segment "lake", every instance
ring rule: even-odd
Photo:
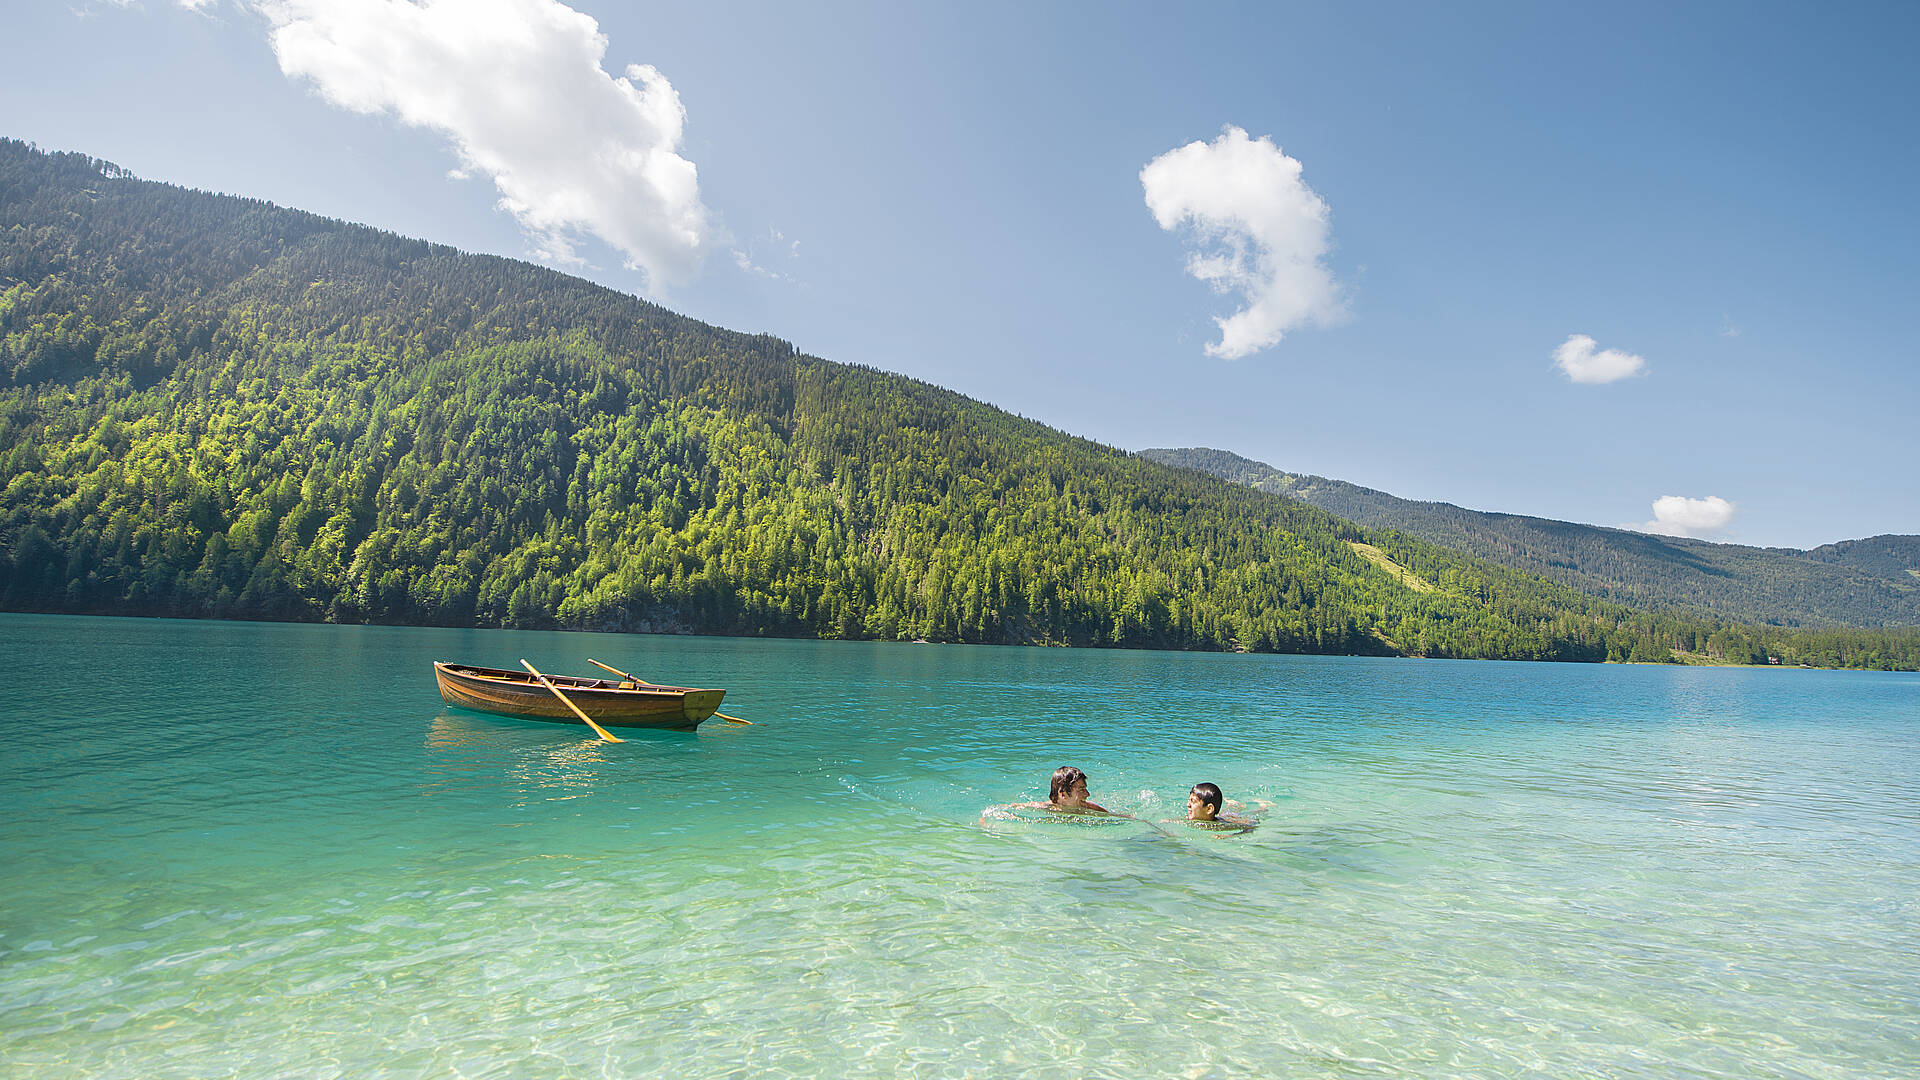
[[[1893,1077],[1920,1073],[1920,677],[1909,674],[1125,652],[0,615],[0,646],[16,667],[0,717],[0,1073],[47,1078],[450,1076]],[[582,729],[448,710],[433,687],[432,659],[587,675],[591,656],[659,682],[728,688],[725,711],[754,721],[598,743]],[[1059,764],[1084,768],[1095,799],[1142,821],[1003,820],[990,806],[1044,797]],[[1258,828],[1230,836],[1179,825],[1189,786],[1203,779],[1257,811]]]

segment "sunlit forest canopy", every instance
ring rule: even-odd
[[[1128,455],[911,379],[803,355],[776,338],[727,332],[546,268],[449,249],[258,202],[140,181],[106,162],[0,143],[0,603],[13,610],[398,623],[1593,661],[1691,658],[1876,667],[1920,667],[1920,633],[1791,630],[1629,609],[1390,530],[1363,528],[1299,501]]]

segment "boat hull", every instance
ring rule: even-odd
[[[717,711],[726,691],[652,685],[623,690],[615,681],[565,676],[547,676],[574,704],[603,727],[692,730]],[[435,661],[435,674],[442,698],[448,705],[528,720],[580,724],[579,719],[554,694],[527,673]]]

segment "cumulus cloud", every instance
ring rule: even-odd
[[[1697,537],[1722,530],[1731,520],[1736,510],[1735,504],[1718,496],[1696,498],[1668,495],[1656,499],[1652,505],[1654,519],[1635,527],[1643,531],[1670,536]]]
[[[1340,292],[1324,260],[1330,248],[1329,208],[1303,180],[1301,162],[1284,154],[1268,136],[1254,139],[1239,127],[1227,126],[1213,143],[1196,141],[1157,156],[1139,173],[1147,206],[1163,230],[1190,229],[1189,273],[1222,294],[1239,293],[1246,305],[1229,317],[1216,317],[1222,340],[1205,347],[1208,354],[1234,360],[1275,345],[1289,331],[1309,323],[1326,325],[1342,315]]]
[[[1595,338],[1582,334],[1574,334],[1552,352],[1554,364],[1574,383],[1602,384],[1644,373],[1647,363],[1641,356],[1614,349],[1599,350]]]
[[[680,98],[665,76],[650,65],[631,65],[616,77],[601,67],[609,43],[592,17],[551,0],[263,0],[259,5],[272,23],[270,41],[284,75],[309,81],[323,98],[337,107],[370,115],[389,114],[408,125],[447,137],[459,164],[452,175],[488,176],[499,192],[499,203],[529,235],[538,257],[566,265],[583,262],[575,247],[584,236],[596,237],[618,250],[654,290],[689,279],[715,237],[700,196],[696,165],[679,153],[686,116]]]

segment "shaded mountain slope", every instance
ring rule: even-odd
[[[1847,567],[1906,586],[1920,579],[1920,536],[1890,534],[1855,540],[1847,540],[1811,549],[1802,554],[1813,561]]]

